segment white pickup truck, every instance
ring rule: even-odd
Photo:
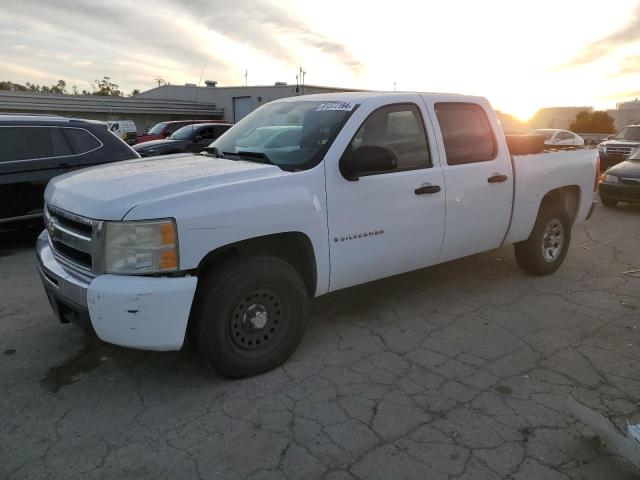
[[[307,324],[309,298],[337,290],[515,243],[517,264],[533,275],[551,274],[561,265],[569,246],[572,226],[589,218],[599,173],[597,149],[520,155],[511,154],[496,116],[486,99],[464,95],[389,93],[346,93],[295,97],[268,103],[247,116],[200,154],[180,154],[108,164],[64,175],[52,180],[46,190],[46,229],[37,240],[37,256],[42,280],[53,309],[61,322],[81,322],[105,342],[133,348],[160,350],[180,350],[188,333],[207,366],[235,379],[272,369],[286,360],[300,342]]]

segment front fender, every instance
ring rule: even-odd
[[[177,223],[181,270],[194,270],[208,253],[226,245],[262,236],[286,232],[299,232],[305,234],[311,241],[316,262],[317,282],[316,295],[327,292],[329,283],[329,266],[326,201],[324,182],[324,171],[321,164],[311,170],[251,180],[178,194],[173,197],[143,203],[133,208],[126,216],[126,220],[175,217]]]

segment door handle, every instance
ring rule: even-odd
[[[499,183],[507,181],[508,177],[507,175],[499,174],[495,174],[493,175],[487,179],[488,183]]]
[[[418,188],[414,191],[416,195],[431,194],[439,192],[441,189],[441,187],[437,185],[425,185],[427,186],[422,186]]]

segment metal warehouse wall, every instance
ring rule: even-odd
[[[252,110],[264,104],[274,100],[298,95],[350,91],[357,91],[347,89],[307,85],[299,87],[298,93],[295,85],[274,86],[205,87],[166,85],[139,94],[137,98],[187,101],[200,103],[201,102],[211,103],[224,110],[224,119],[229,122],[233,122],[233,98],[250,97]]]
[[[133,97],[109,97],[73,95],[38,94],[29,92],[0,91],[0,113],[61,115],[59,116],[91,119],[104,121],[111,120],[134,120],[139,133],[161,121],[192,119],[222,119],[223,111],[215,105],[199,101],[197,106],[190,102],[181,102],[177,100],[158,100]]]

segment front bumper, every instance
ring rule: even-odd
[[[607,183],[601,182],[599,185],[599,192],[601,197],[605,197],[612,200],[626,202],[640,202],[640,185],[633,185],[618,183],[620,184],[612,183]]]
[[[197,278],[192,276],[174,278],[113,275],[105,274],[94,278],[79,273],[67,267],[56,258],[48,240],[47,232],[45,231],[38,237],[36,250],[38,266],[43,285],[55,314],[64,323],[70,322],[79,324],[106,342],[126,347],[153,350],[179,350],[183,344],[190,311],[197,284]]]

